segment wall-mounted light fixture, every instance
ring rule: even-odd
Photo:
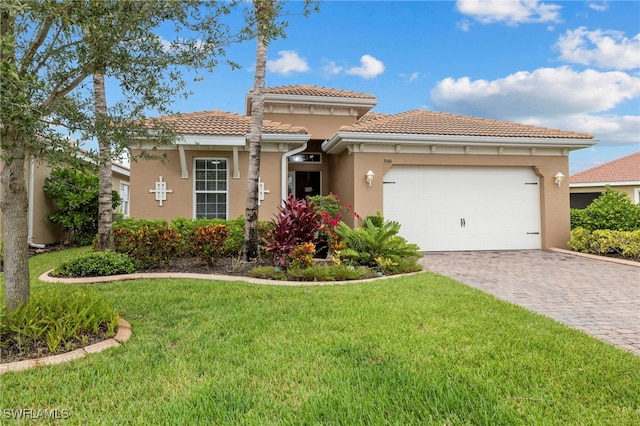
[[[555,184],[559,186],[560,187],[565,177],[561,172],[559,172],[555,174],[554,179]]]
[[[375,175],[373,171],[369,170],[368,172],[367,170],[365,177],[366,175],[366,181],[370,187],[372,184],[374,175]]]

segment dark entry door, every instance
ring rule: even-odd
[[[321,195],[321,171],[295,171],[295,198],[302,199],[309,196]]]

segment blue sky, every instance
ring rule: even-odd
[[[592,148],[570,153],[570,170],[574,173],[640,150],[640,1],[457,0],[452,1],[322,1],[319,12],[306,17],[290,16],[286,39],[270,43],[266,86],[308,84],[375,94],[379,102],[374,112],[396,113],[419,108],[591,133],[601,142]],[[243,67],[234,71],[223,65],[211,72],[194,73],[189,87],[195,94],[173,105],[175,111],[186,112],[216,109],[245,114],[245,95],[253,85],[255,42],[230,46],[226,56]],[[298,9],[300,4],[293,2],[290,9]]]

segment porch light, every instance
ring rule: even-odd
[[[366,182],[367,182],[369,186],[371,186],[373,181],[374,173],[373,171],[369,170],[368,172],[367,170],[365,177],[366,175]]]
[[[555,174],[554,179],[555,184],[559,186],[560,187],[565,177],[561,172],[559,172]]]

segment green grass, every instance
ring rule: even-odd
[[[133,325],[133,336],[125,345],[63,365],[6,374],[0,377],[0,410],[23,408],[68,410],[69,417],[63,424],[399,424],[487,424],[540,424],[631,425],[640,423],[640,358],[538,315],[506,303],[444,277],[428,273],[374,282],[325,287],[276,287],[227,282],[177,279],[139,280],[87,286],[104,297]],[[33,276],[79,253],[75,251],[36,256],[31,262]],[[65,285],[35,282],[31,290],[56,295]],[[1,424],[12,422],[4,416]]]

